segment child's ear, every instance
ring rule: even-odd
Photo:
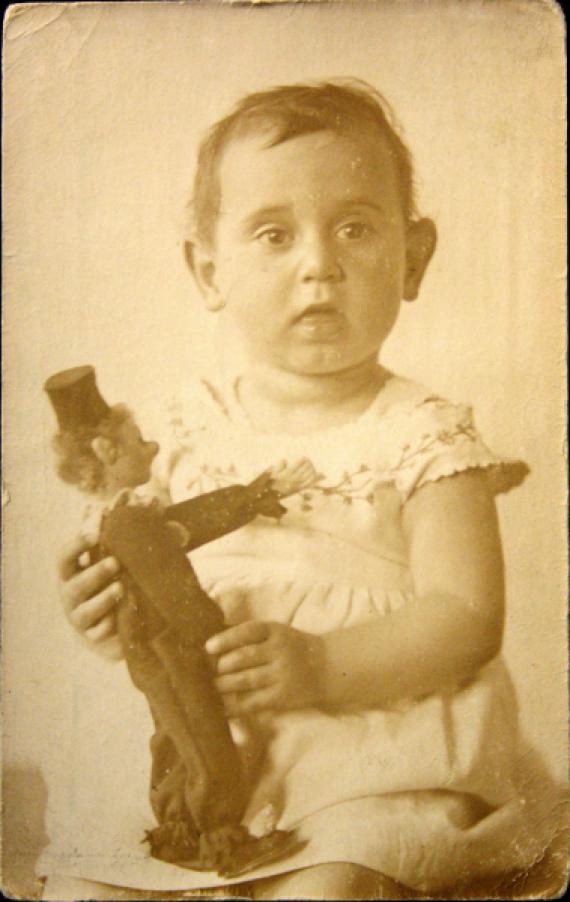
[[[215,262],[213,254],[195,242],[186,241],[184,245],[184,253],[186,262],[193,276],[204,299],[207,308],[212,311],[219,311],[224,305],[224,300],[217,287],[215,276]]]
[[[118,455],[118,451],[117,444],[107,437],[101,436],[96,436],[91,442],[91,448],[96,457],[106,466],[112,465],[116,462]]]
[[[426,218],[411,223],[408,227],[406,257],[406,267],[403,296],[405,300],[412,301],[417,298],[422,280],[437,243],[437,234],[435,225],[432,220]]]

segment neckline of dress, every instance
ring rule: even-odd
[[[235,377],[232,381],[227,383],[227,390],[224,394],[222,404],[218,393],[213,393],[211,387],[209,392],[211,400],[215,402],[221,415],[230,423],[255,436],[261,440],[266,439],[280,439],[284,441],[309,440],[349,431],[361,426],[366,421],[379,412],[384,415],[392,405],[391,397],[395,391],[405,380],[390,371],[386,370],[386,379],[368,406],[356,417],[344,423],[311,432],[297,433],[261,431],[254,426],[239,397],[238,388],[239,377]],[[379,411],[380,401],[384,402]]]

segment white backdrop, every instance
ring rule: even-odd
[[[485,3],[402,0],[398,2],[309,4],[253,7],[200,3],[42,4],[13,14],[5,35],[5,482],[7,490],[4,583],[5,755],[8,764],[41,769],[49,777],[52,761],[67,749],[61,711],[74,708],[70,673],[80,662],[78,646],[58,607],[54,569],[55,552],[74,529],[81,500],[54,479],[49,446],[53,420],[41,388],[45,378],[57,369],[90,361],[97,366],[101,388],[111,402],[125,400],[133,407],[184,382],[190,369],[207,364],[221,344],[185,270],[181,248],[184,203],[192,175],[196,143],[204,129],[245,92],[280,83],[344,75],[364,78],[384,92],[394,107],[416,159],[419,209],[437,221],[440,243],[418,303],[407,306],[386,350],[385,363],[454,399],[474,403],[482,433],[496,450],[526,458],[533,471],[525,486],[499,502],[508,570],[508,625],[505,649],[518,686],[524,725],[559,777],[566,771],[565,486],[563,168],[563,26],[561,16],[540,0]]]

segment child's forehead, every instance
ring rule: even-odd
[[[290,134],[284,134],[269,122],[265,124],[260,123],[250,129],[239,131],[228,140],[222,159],[237,148],[249,153],[260,154],[281,147],[293,148],[302,147],[304,153],[318,152],[319,148],[334,143],[341,145],[349,142],[367,155],[383,155],[391,150],[388,140],[382,131],[374,126],[354,125],[336,129],[327,127],[303,130]]]
[[[293,136],[277,143],[271,140],[271,133],[259,130],[241,137],[228,145],[220,170],[220,184],[223,209],[230,198],[251,199],[276,192],[291,192],[315,185],[330,188],[331,195],[341,184],[345,192],[369,187],[373,181],[375,190],[397,187],[399,179],[392,149],[379,130],[363,129],[339,132],[328,129],[322,129]]]

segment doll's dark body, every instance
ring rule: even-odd
[[[279,502],[272,474],[264,473],[247,486],[231,486],[164,509],[137,499],[132,489],[149,481],[151,463],[158,451],[157,442],[144,440],[130,412],[122,404],[110,408],[97,389],[94,367],[86,366],[55,373],[44,385],[56,413],[60,430],[54,439],[60,478],[99,498],[102,512],[95,557],[114,555],[121,565],[125,597],[116,610],[118,634],[132,681],[146,696],[157,729],[151,742],[152,766],[150,798],[159,826],[147,834],[153,856],[193,868],[218,870],[222,876],[233,876],[288,853],[294,844],[292,833],[276,830],[256,839],[241,824],[249,789],[243,774],[238,749],[233,740],[203,644],[226,626],[221,611],[202,589],[186,553],[244,525],[259,514],[279,518],[286,510]]]
[[[160,826],[149,834],[153,855],[193,867],[214,867],[229,877],[290,849],[290,835],[278,830],[263,839],[253,840],[240,825],[248,794],[238,751],[234,743],[204,648],[206,640],[226,626],[220,608],[205,594],[185,553],[242,526],[258,514],[279,517],[286,511],[270,487],[270,478],[264,474],[248,486],[232,486],[167,508],[163,513],[156,508],[127,503],[115,506],[101,520],[100,549],[117,557],[126,575],[126,597],[117,611],[118,631],[131,679],[147,698],[157,728],[152,740],[151,804]],[[190,536],[185,548],[181,547],[167,523],[181,524]]]

